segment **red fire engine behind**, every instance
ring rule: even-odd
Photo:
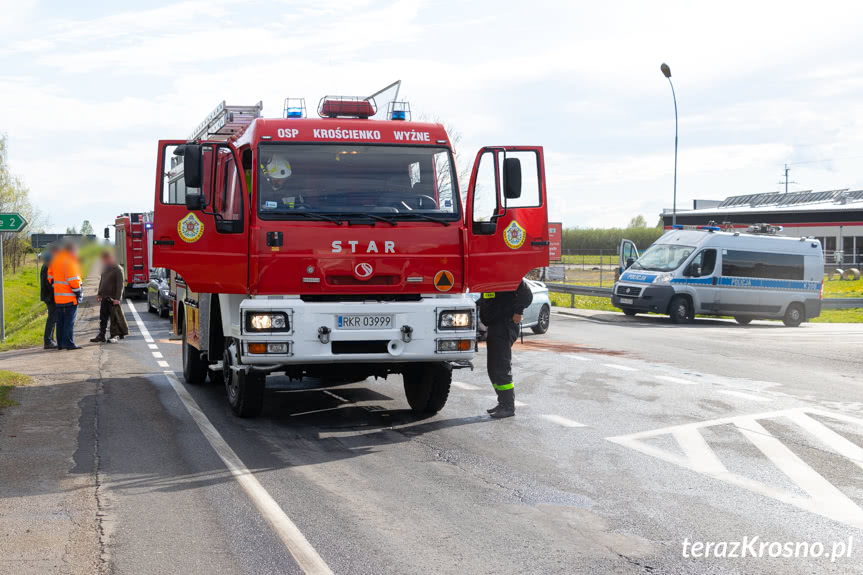
[[[147,290],[151,260],[150,254],[151,250],[152,218],[151,213],[124,213],[115,219],[115,250],[118,263],[125,269],[126,281],[124,295],[128,297],[145,294]]]

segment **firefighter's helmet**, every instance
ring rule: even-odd
[[[278,189],[291,175],[291,166],[285,155],[275,153],[268,157],[263,157],[261,163],[261,169],[266,178]]]

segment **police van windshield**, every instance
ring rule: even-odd
[[[257,167],[258,185],[258,212],[264,219],[292,219],[317,213],[344,216],[370,214],[389,219],[430,218],[451,221],[459,219],[460,203],[451,153],[447,148],[334,144],[262,144],[259,148]]]
[[[690,256],[696,247],[691,246],[664,244],[654,244],[647,249],[629,269],[638,269],[648,271],[657,271],[666,272],[675,270]]]

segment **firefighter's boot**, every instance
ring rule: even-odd
[[[513,386],[508,389],[498,391],[499,399],[499,408],[496,410],[490,413],[491,417],[496,418],[507,418],[515,415],[514,396],[514,390]]]
[[[502,408],[501,399],[501,392],[496,390],[496,395],[497,393],[498,399],[497,404],[493,407],[489,409],[487,409],[487,413],[490,414],[500,410]]]

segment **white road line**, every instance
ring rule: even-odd
[[[518,400],[515,400],[514,402],[514,406],[517,407],[527,407],[528,404],[525,403]]]
[[[581,423],[575,421],[559,415],[551,414],[544,414],[539,416],[546,420],[551,422],[565,427],[572,428],[585,427],[585,425]]]
[[[321,390],[324,394],[328,395],[337,399],[342,402],[346,402],[345,403],[349,402],[349,400],[345,398],[327,390]]]
[[[660,375],[656,375],[655,378],[660,380],[669,382],[674,383],[686,385],[697,385],[697,383],[695,382],[671,376]]]
[[[593,361],[589,358],[587,358],[572,354],[566,354],[565,353],[566,357],[580,361],[586,362]]]
[[[171,371],[165,371],[164,374],[205,437],[227,467],[235,479],[263,516],[270,524],[304,572],[311,575],[332,575],[332,571],[292,521],[243,463],[203,413],[194,399]]]
[[[472,391],[480,390],[481,388],[475,385],[463,382],[454,381],[450,384],[457,388],[465,390]]]
[[[157,351],[153,351],[155,352],[152,352],[153,357],[158,359],[162,359],[163,357],[162,353]]]
[[[628,371],[632,372],[637,371],[637,370],[638,369],[627,366],[619,365],[620,364],[602,363],[603,366],[624,371]]]
[[[719,393],[753,401],[764,402],[770,401],[771,399],[760,396],[753,395],[746,393],[738,391],[728,390],[720,390]]]
[[[156,363],[160,366],[158,367],[166,368],[170,367],[169,363],[163,360],[160,360]]]
[[[149,349],[154,350],[158,349],[158,346],[155,344],[151,344],[153,343],[149,344],[148,345]]]
[[[153,343],[154,341],[146,327],[142,321],[131,299],[127,298],[127,303],[140,332],[144,338],[145,342],[149,343]],[[167,365],[160,367],[168,367]]]

